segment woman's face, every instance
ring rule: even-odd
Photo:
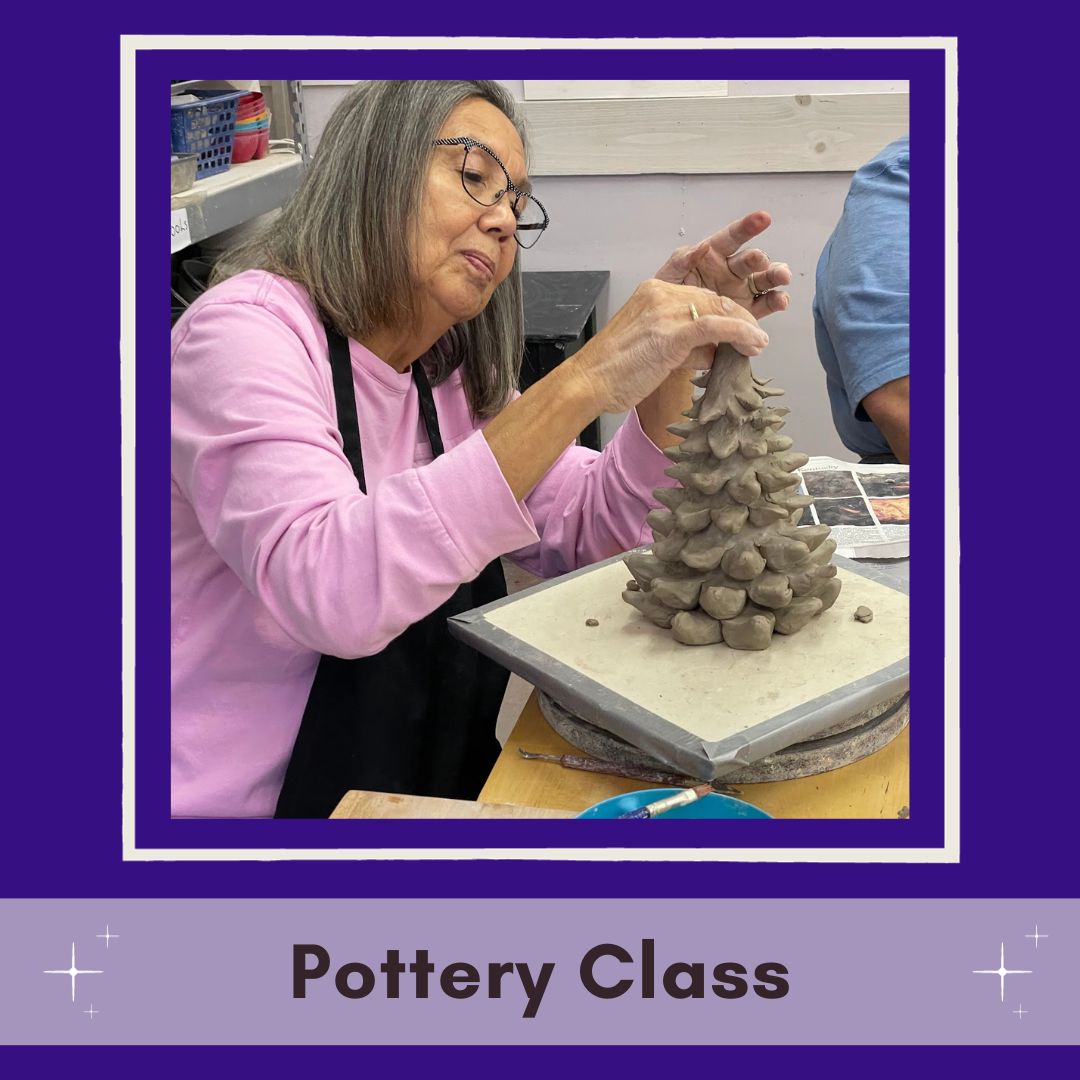
[[[427,315],[436,319],[445,317],[448,326],[470,319],[485,309],[495,289],[511,271],[516,252],[515,223],[510,196],[505,196],[493,206],[480,205],[464,189],[461,176],[463,149],[459,146],[434,146],[420,210],[414,275],[424,299]],[[516,186],[528,190],[523,145],[513,124],[499,109],[483,99],[469,99],[455,107],[438,134],[439,139],[469,136],[491,148],[503,162]]]

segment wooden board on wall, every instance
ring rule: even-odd
[[[528,101],[523,106],[531,148],[530,173],[534,176],[579,175],[776,173],[789,172],[854,171],[891,141],[909,130],[908,94],[861,94],[691,98]]]
[[[675,80],[523,80],[525,100],[558,100],[626,98],[672,98],[725,96],[729,90],[727,81]]]

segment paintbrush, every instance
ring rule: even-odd
[[[657,817],[675,808],[692,803],[713,791],[712,785],[705,783],[679,792],[675,794],[650,803],[638,809],[618,815],[618,819],[645,819]]]

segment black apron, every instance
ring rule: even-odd
[[[442,606],[404,631],[376,655],[353,660],[322,655],[286,772],[274,816],[292,818],[326,818],[348,790],[357,789],[474,800],[499,754],[495,725],[509,672],[449,635],[447,618],[507,595],[500,560],[494,559],[473,582],[463,584]],[[326,327],[339,426],[344,448],[362,491],[366,491],[351,362],[347,340],[330,326]],[[444,453],[432,391],[419,361],[411,367],[433,456]]]

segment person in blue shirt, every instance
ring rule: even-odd
[[[813,309],[818,356],[825,370],[834,424],[844,445],[864,462],[909,462],[909,139],[907,135],[893,142],[855,173],[839,223],[825,246],[817,266]]]

